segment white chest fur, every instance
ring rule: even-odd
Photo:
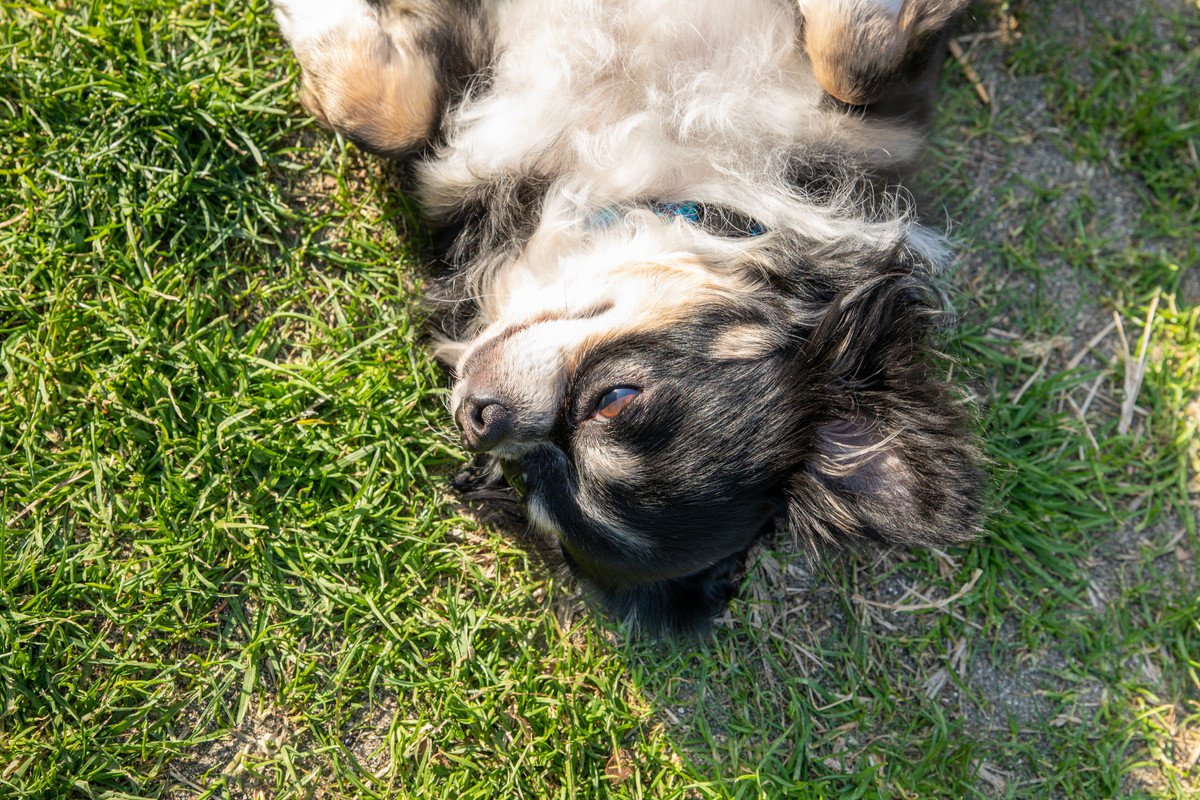
[[[821,94],[799,49],[796,12],[786,0],[529,0],[514,0],[497,7],[496,24],[500,54],[487,95],[466,102],[453,114],[450,140],[431,169],[432,184],[449,188],[489,175],[512,173],[548,175],[570,184],[570,189],[601,202],[672,193],[731,178],[739,181],[771,169],[774,153],[812,128]]]

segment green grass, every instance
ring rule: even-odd
[[[1186,798],[1200,793],[1200,556],[1196,528],[1200,367],[1198,122],[1200,11],[1181,0],[1105,18],[1117,5],[990,3],[973,26],[1025,34],[981,40],[968,55],[999,98],[989,109],[950,62],[926,186],[958,226],[964,265],[950,282],[964,322],[952,343],[958,377],[973,389],[995,481],[987,538],[953,552],[848,556],[810,565],[784,541],[758,551],[739,600],[708,642],[656,643],[627,638],[511,537],[457,502],[447,480],[461,458],[442,405],[445,380],[424,347],[413,246],[421,226],[378,162],[314,129],[294,101],[295,67],[275,33],[266,3],[0,3],[0,797],[289,797]],[[1072,370],[1066,362],[1117,315],[1134,359],[1153,304],[1146,372],[1131,429],[1119,430],[1124,369],[1115,330]]]

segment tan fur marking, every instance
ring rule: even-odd
[[[641,464],[636,454],[609,443],[593,444],[585,444],[581,452],[582,457],[580,461],[581,468],[586,471],[591,478],[603,484],[628,484],[636,481],[641,470]]]
[[[857,80],[858,76],[885,73],[902,58],[904,42],[897,18],[868,0],[853,0],[818,5],[806,10],[804,32],[806,49],[812,62],[815,77],[825,91],[840,101],[855,105],[865,104],[874,98],[867,94],[868,89]]]
[[[804,30],[805,44],[816,78],[826,92],[838,100],[853,105],[862,105],[872,102],[883,87],[874,84],[873,79],[890,75],[900,67],[910,47],[920,38],[945,26],[965,6],[965,0],[906,0],[897,16],[872,0],[839,0],[804,7]]]
[[[695,297],[706,297],[714,295],[729,296],[749,290],[747,285],[733,276],[717,272],[694,256],[689,255],[652,262],[634,262],[617,266],[612,271],[613,276],[626,275],[649,274],[658,279],[688,282],[687,291],[688,299]],[[691,305],[688,301],[681,299],[678,305],[684,307]],[[674,307],[678,304],[672,303],[669,307]]]
[[[312,43],[296,49],[303,73],[302,103],[321,123],[372,149],[384,152],[404,151],[420,144],[430,133],[436,114],[436,84],[432,65],[413,51],[396,47],[378,26],[336,30]]]
[[[652,334],[682,324],[690,317],[685,306],[678,306],[659,310],[661,315],[637,320],[625,325],[621,325],[589,335],[581,340],[578,347],[566,353],[566,369],[569,374],[574,374],[584,357],[597,348],[609,342],[633,336]]]
[[[745,324],[726,329],[713,343],[710,352],[712,358],[725,361],[754,360],[766,357],[780,345],[778,338],[772,330],[764,326]]]
[[[612,328],[587,336],[575,350],[567,355],[568,372],[574,372],[580,360],[589,352],[606,342],[631,336],[654,334],[660,331],[683,324],[694,318],[697,308],[751,290],[748,286],[731,277],[712,272],[699,260],[691,256],[657,262],[637,262],[621,265],[613,269],[612,275],[626,275],[649,274],[672,284],[671,291],[665,291],[653,296],[654,303],[649,295],[637,309],[639,315],[619,321]]]

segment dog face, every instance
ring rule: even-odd
[[[513,462],[524,475],[531,522],[560,537],[569,555],[592,577],[607,583],[641,583],[695,574],[721,558],[745,549],[774,510],[765,492],[771,471],[768,421],[780,390],[776,364],[713,356],[714,345],[745,322],[709,299],[693,303],[691,318],[678,317],[655,324],[622,325],[604,317],[619,311],[601,306],[582,319],[538,321],[506,339],[503,332],[478,352],[490,361],[465,372],[457,415],[466,441],[477,449],[490,448]],[[520,369],[538,379],[523,392],[489,390],[498,375]]]
[[[621,594],[666,586],[678,588],[739,556],[774,519],[782,516],[813,538],[839,543],[859,539],[929,543],[966,539],[973,530],[978,479],[961,411],[929,369],[925,342],[934,322],[934,305],[904,256],[862,268],[863,287],[831,296],[825,284],[786,291],[730,277],[697,254],[676,252],[608,264],[614,251],[603,248],[557,270],[544,284],[529,276],[507,288],[512,301],[460,356],[451,407],[468,449],[491,452],[523,476],[530,523],[558,538],[572,567],[608,595],[609,605],[646,614],[644,599],[622,603]],[[642,621],[643,625],[679,627],[680,601],[669,602],[676,619]],[[703,578],[692,588],[705,597],[713,592]],[[711,613],[710,603],[696,602],[699,617]]]

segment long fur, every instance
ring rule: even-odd
[[[933,280],[949,256],[943,238],[919,222],[898,180],[918,156],[946,30],[963,0],[380,0],[276,0],[277,16],[303,67],[308,104],[321,119],[369,149],[410,160],[418,195],[437,228],[449,276],[430,294],[445,306],[438,353],[457,373],[450,407],[469,447],[488,451],[524,476],[530,524],[560,539],[567,561],[614,612],[652,630],[700,629],[731,595],[742,555],[764,528],[781,518],[805,541],[838,544],[862,540],[928,545],[968,540],[976,528],[981,481],[964,411],[930,365],[931,335],[943,319]],[[622,385],[637,396],[613,419],[597,415],[597,400]],[[689,216],[662,212],[684,201]]]

